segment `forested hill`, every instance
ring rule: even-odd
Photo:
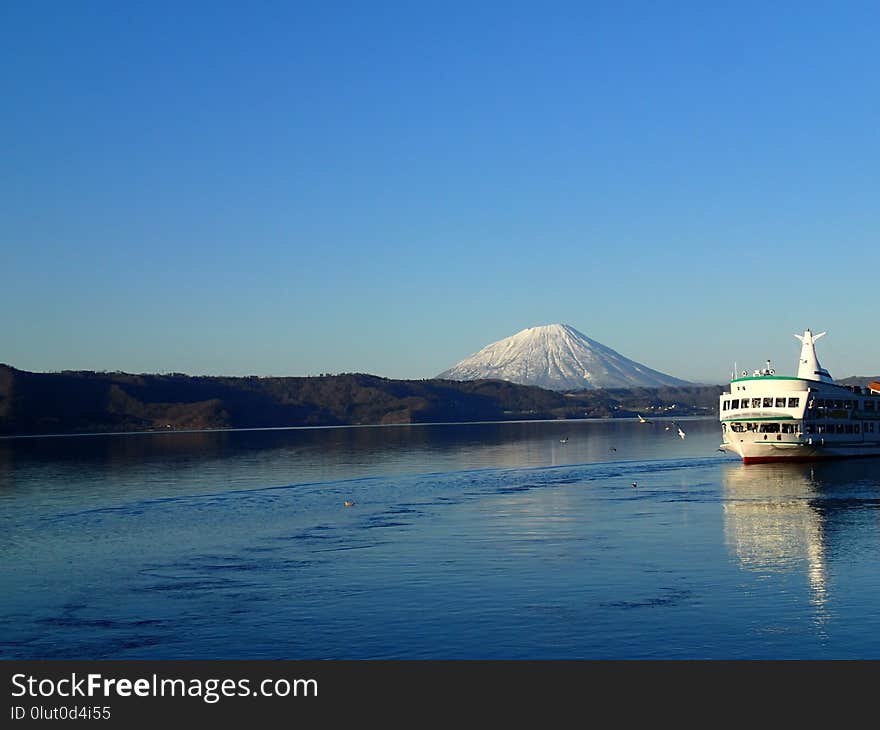
[[[393,380],[365,374],[346,374],[315,377],[199,377],[180,374],[135,374],[80,371],[33,373],[0,364],[0,435],[189,429],[378,424],[634,416],[636,412],[674,416],[716,414],[720,386],[622,390],[599,390],[565,394],[501,381]]]

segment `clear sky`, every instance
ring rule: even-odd
[[[830,332],[818,347],[821,362],[837,377],[880,374],[878,208],[880,172],[880,5],[874,2],[600,3],[436,2],[5,2],[0,5],[0,361],[28,370],[85,369],[291,375],[357,371],[404,378],[431,377],[486,344],[533,325],[564,322],[635,360],[678,377],[721,383],[734,367],[758,368],[769,356],[780,373],[794,372],[800,344],[791,336],[807,327]]]

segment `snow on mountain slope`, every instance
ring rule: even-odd
[[[608,347],[584,335],[569,325],[553,324],[525,329],[512,336],[490,344],[437,376],[442,379],[457,380],[497,379],[554,390],[633,387],[687,386],[688,382],[662,373],[625,357]]]

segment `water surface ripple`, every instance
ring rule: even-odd
[[[879,658],[876,605],[880,592],[880,461],[873,459],[810,465],[743,465],[718,451],[718,422],[680,419],[688,437],[679,440],[669,418],[647,425],[629,421],[569,422],[143,435],[0,440],[0,548],[4,554],[0,603],[0,658],[674,658]]]

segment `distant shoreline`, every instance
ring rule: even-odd
[[[394,380],[361,373],[307,377],[260,378],[210,377],[90,372],[33,373],[0,364],[0,437],[47,436],[117,433],[194,432],[257,429],[305,428],[494,422],[563,421],[636,417],[638,413],[654,418],[714,415],[723,386],[702,386],[612,389],[560,392],[498,380],[455,381],[449,380]]]
[[[31,434],[0,435],[0,441],[58,438],[68,438],[114,436],[140,436],[215,433],[316,430],[389,428],[488,425],[507,425],[529,423],[556,423],[621,422],[636,422],[638,417],[595,417],[576,419],[533,419],[445,422],[331,425],[307,426],[284,426],[260,427],[163,430],[89,432],[77,433]],[[715,420],[718,415],[692,415],[673,418],[664,416],[656,417],[658,421],[680,421]]]

